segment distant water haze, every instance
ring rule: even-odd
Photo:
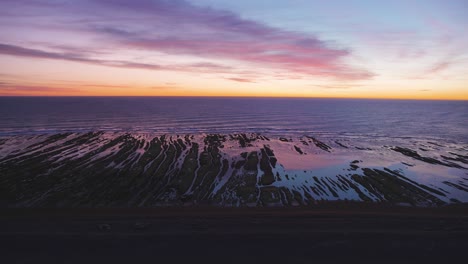
[[[250,132],[274,135],[289,135],[312,134],[375,137],[403,137],[446,140],[460,142],[468,142],[468,101],[426,101],[404,100],[329,99],[267,98],[223,98],[201,97],[0,97],[0,135],[35,134],[64,132],[105,131],[143,132],[180,134],[203,133],[225,133]]]

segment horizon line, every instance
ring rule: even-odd
[[[185,96],[175,95],[0,95],[0,98],[10,98],[14,97],[31,98],[45,98],[49,97],[58,98],[81,98],[85,97],[90,98],[123,98],[127,97],[140,98],[203,98],[231,98],[262,99],[260,98],[269,99],[335,99],[344,100],[348,99],[355,100],[395,100],[422,101],[468,101],[468,99],[453,99],[421,98],[409,98],[387,97],[389,98],[381,97],[317,97],[307,96],[303,97],[293,96],[254,96],[250,95],[246,96],[212,95],[189,95]]]

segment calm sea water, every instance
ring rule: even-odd
[[[179,98],[140,97],[0,97],[0,135],[7,135],[101,130],[108,131],[129,131],[184,134],[189,133],[219,133],[254,132],[275,135],[300,134],[322,134],[379,137],[408,137],[452,140],[458,142],[468,142],[468,101],[417,101],[393,100],[320,99],[238,98]]]

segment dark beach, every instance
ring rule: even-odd
[[[205,134],[181,135],[141,133],[117,133],[97,131],[86,133],[66,133],[47,135],[23,135],[0,138],[0,182],[3,190],[0,194],[0,206],[10,208],[111,208],[179,206],[250,207],[279,207],[312,206],[321,201],[352,201],[375,202],[418,207],[435,207],[468,202],[468,157],[466,144],[439,141],[396,139],[370,139],[342,137],[325,138],[312,135],[279,137],[256,134]]]

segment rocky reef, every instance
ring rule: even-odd
[[[19,136],[0,138],[0,207],[138,207],[207,205],[212,206],[306,206],[333,200],[350,200],[387,203],[414,206],[442,206],[446,204],[468,202],[468,147],[460,144],[400,139],[371,140],[351,137],[325,138],[309,135],[293,137],[275,137],[256,134],[227,134],[168,135],[92,132],[88,133],[66,133],[51,135]]]

